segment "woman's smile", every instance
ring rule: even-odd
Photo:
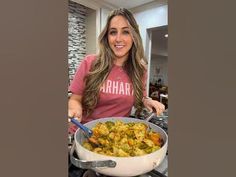
[[[125,45],[115,45],[116,48],[119,49],[123,48]]]

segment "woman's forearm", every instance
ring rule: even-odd
[[[69,99],[68,104],[68,117],[76,117],[80,119],[82,118],[82,97],[83,96],[79,95],[72,94]]]

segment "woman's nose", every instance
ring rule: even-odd
[[[122,40],[122,37],[120,33],[117,33],[116,38],[117,43],[118,42]]]

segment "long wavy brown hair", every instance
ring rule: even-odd
[[[131,80],[133,87],[135,99],[135,103],[134,105],[136,109],[136,116],[139,115],[143,108],[143,104],[142,100],[143,96],[144,83],[143,83],[146,70],[147,61],[145,57],[143,48],[142,41],[137,23],[131,12],[124,8],[118,8],[120,9],[113,10],[107,19],[107,22],[103,30],[100,34],[98,38],[99,50],[97,57],[92,66],[88,74],[85,78],[85,87],[82,102],[83,107],[86,114],[87,115],[91,114],[98,103],[100,88],[108,76],[113,66],[113,62],[115,57],[113,52],[109,45],[108,40],[108,31],[110,23],[113,17],[118,16],[122,16],[126,18],[130,29],[133,42],[131,49],[130,49],[128,58],[123,66],[124,69],[127,73]]]

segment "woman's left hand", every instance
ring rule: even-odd
[[[161,103],[155,100],[153,100],[150,98],[145,98],[143,101],[144,106],[150,111],[154,111],[152,110],[154,109],[157,115],[161,115],[165,109],[165,106]]]

